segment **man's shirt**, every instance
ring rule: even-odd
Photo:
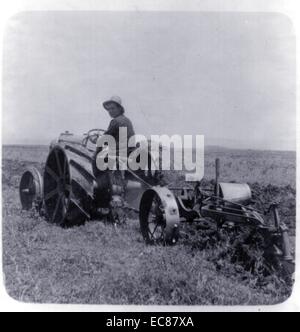
[[[126,116],[122,115],[121,115],[111,120],[109,127],[105,133],[106,135],[110,135],[114,137],[118,144],[119,138],[119,128],[123,127],[127,128],[127,142],[132,136],[136,135],[135,134],[132,123]]]
[[[128,148],[128,143],[129,139],[135,135],[135,134],[132,123],[126,116],[122,115],[121,115],[111,120],[107,131],[103,134],[105,135],[109,135],[115,138],[116,144],[116,153],[121,152],[119,151],[127,149],[127,153],[131,153],[129,152],[134,148]],[[121,141],[119,143],[120,133],[120,128],[126,128],[127,130],[127,138],[125,135],[125,138],[121,137]],[[102,146],[101,137],[99,137],[99,139],[97,143],[98,147]]]

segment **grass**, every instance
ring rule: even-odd
[[[138,220],[132,218],[126,225],[115,228],[98,221],[92,221],[83,226],[65,229],[50,224],[33,212],[21,212],[18,194],[18,181],[23,168],[30,162],[40,167],[48,148],[43,148],[39,151],[33,148],[4,148],[3,173],[3,263],[6,289],[13,298],[26,302],[53,303],[125,304],[217,305],[258,305],[280,303],[288,297],[291,290],[275,278],[271,278],[263,285],[258,284],[257,277],[242,270],[225,259],[216,262],[219,252],[219,248],[200,250],[187,240],[182,240],[174,247],[145,246],[140,232]],[[255,184],[266,199],[277,197],[283,201],[283,214],[289,214],[291,226],[295,226],[295,193],[292,182],[288,185],[285,181],[282,186]],[[239,158],[231,157],[239,163]]]

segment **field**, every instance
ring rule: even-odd
[[[288,298],[291,292],[291,287],[287,286],[278,278],[271,276],[262,281],[257,275],[250,274],[240,266],[233,265],[225,258],[220,258],[220,248],[213,247],[202,250],[192,241],[183,238],[175,247],[146,246],[140,234],[138,220],[134,218],[128,221],[126,225],[115,228],[98,221],[92,221],[83,226],[65,229],[50,224],[33,212],[25,212],[20,209],[18,190],[20,176],[27,165],[34,165],[42,169],[49,148],[44,146],[4,146],[2,164],[3,238],[3,266],[7,292],[15,299],[27,302],[64,303],[114,304],[205,305],[272,304],[279,303]],[[214,176],[214,158],[220,157],[222,180],[227,181],[247,182],[261,197],[264,202],[279,201],[281,205],[280,214],[289,227],[293,245],[295,232],[295,196],[296,157],[294,152],[282,152],[221,149],[223,148],[208,148],[205,155],[205,181],[210,182]],[[182,176],[178,176],[178,182],[182,182]]]

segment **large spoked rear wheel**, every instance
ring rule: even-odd
[[[159,244],[163,245],[167,244],[165,231],[166,225],[166,215],[164,207],[162,202],[159,196],[155,192],[151,192],[147,198],[144,202],[140,214],[140,221],[141,231],[144,238],[147,244]]]
[[[68,160],[64,151],[59,147],[54,147],[49,154],[46,162],[44,174],[44,201],[46,214],[48,219],[51,223],[55,223],[63,226],[66,221],[70,202],[71,190],[71,185],[70,170]]]

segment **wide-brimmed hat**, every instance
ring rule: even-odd
[[[118,96],[112,96],[110,99],[104,102],[103,103],[103,107],[107,110],[109,106],[109,105],[113,103],[118,105],[118,106],[122,108],[123,112],[124,111],[124,107],[122,105],[122,101],[120,97]]]

